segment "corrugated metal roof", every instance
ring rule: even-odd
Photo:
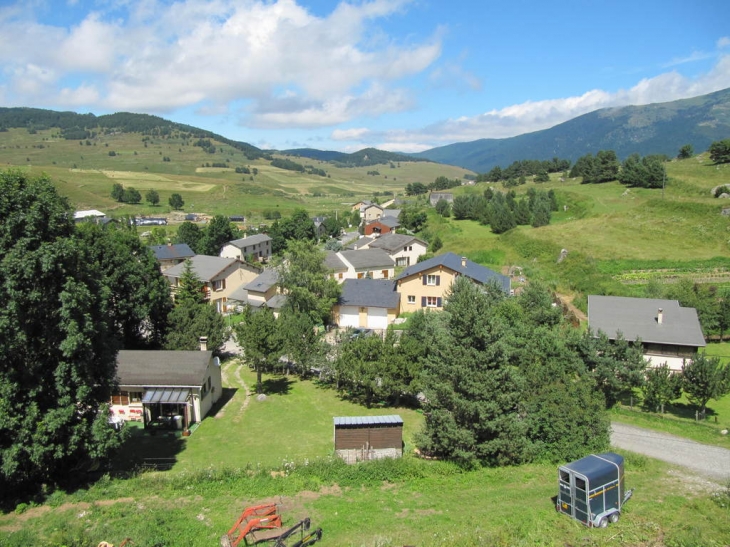
[[[402,418],[398,415],[387,415],[383,416],[364,416],[342,417],[333,417],[335,427],[336,426],[353,425],[369,425],[392,424],[396,425],[399,424],[403,424]]]

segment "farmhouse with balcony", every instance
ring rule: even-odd
[[[699,349],[706,346],[696,309],[687,307],[682,307],[674,300],[588,295],[588,325],[595,333],[602,332],[611,340],[616,340],[619,334],[630,343],[640,339],[643,349],[644,357],[653,367],[666,363],[673,371],[680,371],[685,361],[694,357]]]
[[[216,307],[219,312],[225,312],[227,299],[237,288],[254,280],[260,273],[258,269],[237,259],[202,255],[196,255],[189,259],[192,270],[203,284],[204,298]],[[185,270],[186,261],[168,269],[163,272],[171,286],[173,298],[180,284],[180,280]]]
[[[439,310],[443,308],[444,298],[457,276],[464,276],[476,283],[483,285],[493,282],[505,293],[510,294],[510,278],[497,273],[484,266],[475,263],[464,257],[460,257],[454,253],[446,253],[409,267],[396,277],[397,291],[401,295],[400,312],[412,312],[421,309],[430,309]]]
[[[164,271],[174,266],[183,262],[188,258],[192,258],[195,254],[190,247],[186,243],[178,244],[170,244],[162,245],[150,246],[151,249],[160,266],[161,271]]]
[[[358,327],[383,330],[393,323],[399,313],[400,296],[395,290],[395,285],[393,281],[364,278],[362,279],[349,279],[344,282],[340,299],[334,307],[333,314],[335,323],[340,327]]]
[[[244,261],[252,257],[255,261],[264,262],[268,261],[272,253],[272,238],[265,234],[256,234],[244,238],[233,240],[224,245],[221,250],[220,256],[226,258],[233,258]]]
[[[188,429],[191,424],[202,421],[222,393],[222,383],[219,359],[206,349],[204,338],[201,342],[201,351],[120,350],[117,357],[117,378],[118,390],[112,395],[110,409],[116,421],[141,421],[147,426],[175,429]]]

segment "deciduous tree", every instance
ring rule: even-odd
[[[718,357],[708,357],[703,354],[699,354],[682,367],[683,382],[683,389],[691,403],[697,405],[704,416],[706,410],[706,405],[712,399],[717,400],[730,392],[730,366],[721,366]]]
[[[181,210],[184,205],[184,201],[180,193],[173,193],[170,197],[168,201],[169,205],[175,210]]]

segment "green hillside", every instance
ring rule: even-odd
[[[549,160],[554,157],[565,158],[574,161],[581,156],[601,150],[614,150],[622,160],[633,153],[647,154],[664,154],[670,157],[676,156],[681,145],[692,144],[696,152],[705,151],[713,141],[724,139],[730,135],[730,88],[704,96],[664,103],[597,110],[545,130],[503,139],[483,139],[470,142],[453,144],[421,152],[415,156],[446,164],[458,165],[483,173],[495,166],[506,167],[514,161],[526,159]]]

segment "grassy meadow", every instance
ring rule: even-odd
[[[21,505],[0,517],[0,544],[10,547],[33,545],[77,547],[96,546],[101,540],[117,544],[129,537],[135,546],[212,546],[229,529],[245,506],[271,502],[278,503],[286,527],[307,516],[325,531],[321,545],[354,546],[563,546],[567,545],[702,546],[725,545],[730,537],[726,488],[641,456],[626,452],[626,486],[636,489],[619,522],[606,529],[588,529],[553,509],[557,490],[555,463],[465,471],[445,462],[419,460],[412,455],[412,436],[420,427],[422,416],[408,409],[366,409],[337,398],[336,394],[309,381],[265,374],[267,398],[262,401],[248,395],[256,376],[233,359],[223,363],[227,399],[215,416],[207,417],[191,437],[143,436],[137,431],[117,457],[114,469],[96,482],[69,492],[49,492],[45,499]],[[348,466],[332,458],[332,416],[399,413],[405,421],[406,456],[402,459]],[[176,462],[170,471],[127,473],[129,461],[145,450],[152,455],[169,448]]]

